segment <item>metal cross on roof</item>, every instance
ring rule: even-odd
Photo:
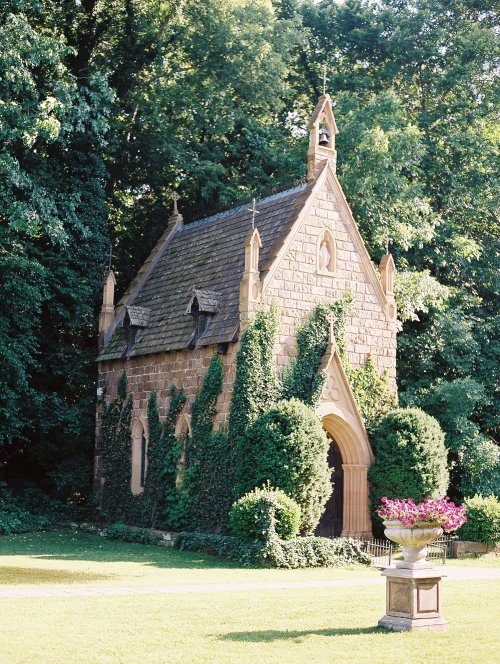
[[[113,254],[113,246],[111,243],[110,247],[108,265],[108,274],[111,270],[112,259],[117,257]]]
[[[255,215],[260,213],[261,212],[256,209],[256,198],[252,198],[252,208],[250,208],[246,209],[251,212],[252,212],[252,229],[256,228],[255,227]]]
[[[177,202],[180,198],[179,194],[175,191],[174,191],[171,196],[171,199],[172,197],[174,207],[173,208],[173,213],[174,215],[178,215],[178,209]]]
[[[326,76],[327,70],[326,64],[325,66],[324,64],[323,71],[323,95],[327,94],[326,93],[326,87],[327,81],[331,80]]]

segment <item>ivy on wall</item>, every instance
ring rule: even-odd
[[[236,359],[236,372],[230,409],[229,424],[229,436],[234,452],[236,494],[243,495],[239,492],[245,483],[245,477],[238,477],[238,468],[243,466],[238,462],[250,452],[246,447],[245,433],[249,425],[280,398],[279,382],[274,366],[273,351],[279,325],[278,310],[274,307],[270,311],[259,310],[242,336]]]
[[[176,521],[172,517],[177,511],[178,498],[175,484],[179,460],[181,452],[181,446],[175,435],[175,430],[178,417],[186,401],[186,397],[182,387],[179,391],[175,386],[171,386],[169,393],[170,401],[165,424],[161,424],[159,416],[156,391],[151,392],[148,403],[148,415],[149,435],[147,453],[148,463],[143,498],[143,510],[147,523],[153,527],[157,525],[158,519],[170,521]]]
[[[225,527],[232,498],[233,475],[231,458],[227,433],[223,431],[213,432],[214,421],[217,413],[217,400],[222,391],[223,375],[223,364],[220,356],[214,355],[193,404],[192,411],[192,434],[188,467],[186,472],[185,487],[189,512],[189,527],[204,531],[218,532]]]
[[[299,328],[296,335],[297,347],[297,353],[286,370],[283,377],[283,399],[296,398],[309,406],[316,406],[320,398],[326,379],[325,373],[319,370],[329,342],[330,334],[330,324],[329,317],[333,315],[333,330],[341,358],[345,362],[346,356],[345,323],[353,300],[352,295],[349,291],[344,297],[332,303],[326,304],[318,304],[313,311],[308,321]]]
[[[229,426],[229,435],[236,440],[243,436],[249,423],[262,414],[278,397],[278,380],[274,366],[273,349],[278,330],[279,324],[277,309],[273,307],[270,311],[259,310],[251,323],[242,335],[236,359],[236,372],[230,409]]]
[[[100,433],[100,448],[101,460],[105,479],[102,497],[102,507],[110,519],[117,520],[124,518],[130,509],[131,501],[130,483],[131,479],[131,449],[132,445],[131,428],[132,396],[127,394],[127,377],[125,371],[120,376],[116,398],[108,404],[103,404]]]
[[[396,396],[391,393],[389,381],[389,375],[387,369],[380,375],[370,354],[367,359],[364,367],[358,368],[352,368],[346,362],[345,367],[349,382],[367,429],[371,429],[384,414],[397,407],[398,404]]]

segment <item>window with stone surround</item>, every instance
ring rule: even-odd
[[[142,422],[138,420],[132,425],[132,463],[131,490],[133,494],[138,494],[143,492],[147,470],[147,437],[145,428]]]
[[[191,428],[190,415],[182,414],[179,418],[176,428],[176,435],[181,445],[181,452],[177,468],[176,485],[177,489],[183,487],[185,473],[188,462],[189,450],[189,443],[191,435]]]

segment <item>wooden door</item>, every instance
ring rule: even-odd
[[[335,440],[328,434],[328,437],[331,443],[328,455],[328,464],[331,471],[331,478],[333,485],[333,491],[326,505],[325,510],[316,529],[316,535],[331,538],[340,536],[342,531],[343,521],[343,480],[342,457],[338,446]]]

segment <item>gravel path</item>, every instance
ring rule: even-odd
[[[169,586],[165,585],[130,587],[112,587],[71,585],[46,587],[20,586],[5,586],[0,588],[0,598],[68,597],[88,597],[128,595],[208,593],[233,592],[261,590],[277,590],[323,588],[381,585],[385,583],[385,577],[359,578],[325,581],[315,581],[244,583],[214,584],[180,585]],[[450,567],[442,570],[448,580],[500,580],[500,569],[488,568],[468,568]]]

